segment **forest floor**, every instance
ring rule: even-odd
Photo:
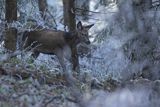
[[[75,94],[71,88],[65,79],[63,75],[59,74],[55,74],[51,72],[35,71],[28,70],[21,67],[16,67],[12,66],[7,68],[2,65],[0,67],[0,107],[75,107],[79,106],[84,107],[117,107],[116,105],[121,105],[118,107],[126,107],[130,106],[135,107],[160,107],[160,80],[155,80],[153,81],[139,77],[131,80],[121,82],[111,79],[111,78],[104,81],[99,81],[95,79],[90,79],[87,77],[80,79],[84,81],[78,81],[75,85],[75,90],[80,94]],[[77,95],[81,101],[76,100]]]

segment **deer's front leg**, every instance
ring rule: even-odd
[[[30,55],[35,59],[39,56],[40,53],[37,51],[32,51],[34,52]]]
[[[64,63],[64,60],[63,49],[59,48],[60,49],[55,49],[54,52],[58,59],[64,73],[66,72],[66,67]]]
[[[73,71],[76,71],[74,72],[79,73],[80,72],[79,63],[78,55],[77,51],[77,47],[76,46],[72,46],[71,49],[71,57],[72,61]]]

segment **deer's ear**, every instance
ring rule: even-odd
[[[81,21],[80,20],[77,24],[77,28],[78,30],[82,30],[83,28]]]
[[[94,27],[94,24],[90,24],[92,25],[85,26],[85,29],[89,30],[93,25]]]

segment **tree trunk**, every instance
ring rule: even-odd
[[[6,29],[5,42],[4,40],[5,44],[5,48],[9,50],[14,51],[16,50],[16,43],[17,33],[17,29],[13,27],[7,27],[7,26],[6,24]],[[9,23],[14,23],[12,22],[17,20],[17,0],[6,0],[5,8],[6,8],[5,18],[8,24]]]
[[[75,0],[63,0],[63,4],[64,18],[64,25],[67,26],[68,26],[69,31],[75,31],[76,29],[76,24],[74,10]],[[75,46],[71,46],[72,56],[73,71],[79,72],[79,63],[77,51],[77,47]]]
[[[39,10],[41,13],[42,18],[45,20],[46,16],[47,3],[46,0],[38,0]]]
[[[63,4],[64,18],[64,25],[67,26],[68,26],[69,30],[70,31],[74,31],[76,27],[75,14],[73,13],[74,11],[74,1],[76,0],[63,0]]]

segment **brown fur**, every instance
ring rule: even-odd
[[[94,25],[84,26],[86,27],[82,26],[81,22],[80,21],[77,25],[77,31],[70,32],[58,31],[46,29],[41,30],[37,31],[32,31],[24,33],[24,38],[26,38],[24,45],[24,48],[26,48],[30,46],[33,48],[33,52],[32,56],[35,58],[37,58],[39,54],[39,53],[50,54],[55,54],[58,58],[60,63],[64,68],[64,49],[67,45],[70,49],[72,46],[76,46],[79,43],[83,43],[81,42],[88,44],[90,43],[88,35],[88,30]]]
[[[65,39],[65,35],[66,36],[73,36],[65,33],[67,32],[61,31],[47,30],[46,28],[46,30],[34,31],[29,32],[26,34],[27,38],[26,42],[25,43],[24,48],[26,48],[32,44],[32,42],[34,46],[39,44],[41,46],[39,46],[33,51],[39,51],[41,53],[50,54],[54,54],[53,51],[54,49],[59,48],[63,48],[65,45],[70,44],[71,44],[70,42],[72,41],[73,37],[69,37],[72,39],[68,40],[67,37]]]

